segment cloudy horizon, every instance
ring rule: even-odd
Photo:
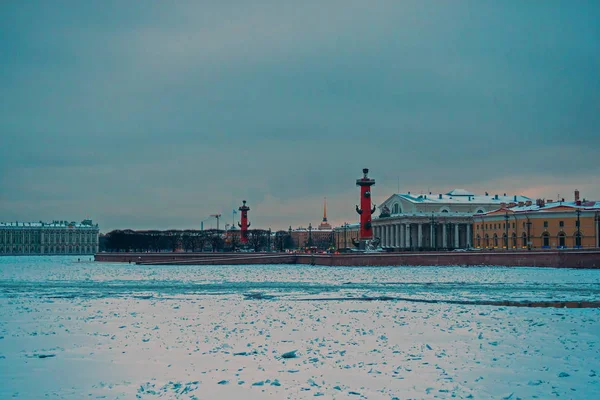
[[[335,225],[357,220],[358,189],[354,183],[366,166],[375,180],[374,201],[379,204],[395,192],[444,193],[459,187],[475,192],[521,194],[529,197],[572,200],[575,188],[584,198],[600,200],[598,153],[600,146],[600,4],[596,2],[566,2],[421,1],[231,2],[214,4],[194,1],[176,3],[34,1],[1,3],[0,80],[0,221],[81,220],[88,216],[99,222],[102,233],[117,228],[147,229],[196,228],[212,214],[223,213],[222,224],[231,223],[232,211],[247,199],[253,227],[284,229],[321,222],[323,198],[327,196],[329,221]]]

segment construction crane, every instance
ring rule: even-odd
[[[221,214],[213,214],[209,216],[212,217],[216,218],[217,222],[217,232],[219,229],[219,220],[221,216]]]
[[[204,219],[200,222],[201,226],[201,230],[204,230],[204,222],[205,222],[213,218],[216,218],[217,220],[217,231],[219,227],[219,219],[221,216],[221,214],[213,214],[208,217]]]

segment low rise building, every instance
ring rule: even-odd
[[[580,201],[577,190],[574,196],[576,200],[572,202],[544,200],[538,199],[535,204],[530,203],[522,204],[504,204],[498,209],[484,213],[476,214],[473,221],[474,246],[478,248],[497,249],[514,249],[587,248],[595,248],[600,247],[600,202],[594,201]]]
[[[321,250],[327,250],[332,246],[333,238],[333,229],[325,229],[313,228],[310,223],[308,228],[301,227],[291,230],[291,235],[294,247],[294,248],[304,250],[304,249]]]
[[[468,248],[473,246],[473,215],[485,213],[489,211],[498,209],[500,205],[510,202],[517,204],[532,201],[528,197],[519,195],[475,194],[463,189],[456,189],[444,194],[413,194],[409,192],[404,194],[395,194],[391,196],[379,206],[380,213],[378,217],[373,220],[374,236],[380,239],[381,247],[403,250],[425,249],[434,250]]]
[[[94,254],[98,252],[98,237],[99,231],[98,224],[93,224],[91,220],[85,220],[80,223],[63,221],[54,221],[50,223],[41,222],[18,222],[0,223],[0,255],[34,255],[41,254],[80,255]]]

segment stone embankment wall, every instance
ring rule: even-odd
[[[480,266],[484,265],[497,266],[520,266],[574,268],[600,268],[600,250],[562,250],[560,251],[534,251],[498,252],[483,251],[479,252],[385,253],[353,254],[314,254],[258,253],[100,253],[95,256],[96,261],[111,262],[129,262],[147,265],[156,264],[218,265],[247,264],[296,264],[330,266]]]
[[[297,264],[308,264],[334,266],[484,266],[506,266],[517,267],[521,266],[536,267],[589,268],[600,268],[600,251],[538,251],[534,252],[456,252],[434,253],[386,253],[364,254],[316,255],[298,255]]]

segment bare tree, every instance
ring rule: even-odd
[[[268,231],[260,229],[254,229],[248,231],[248,243],[255,252],[261,251],[266,247],[268,239],[268,235],[269,235]]]

